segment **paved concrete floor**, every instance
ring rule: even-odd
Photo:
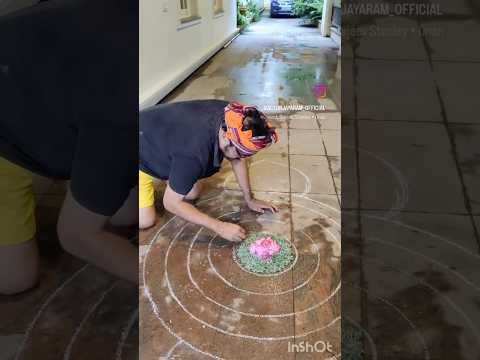
[[[344,40],[342,64],[342,82],[344,93],[342,128],[343,191],[348,195],[343,198],[342,275],[343,285],[342,316],[352,319],[364,330],[366,354],[369,358],[396,359],[479,359],[480,299],[478,292],[480,284],[479,230],[480,200],[479,154],[480,134],[478,109],[472,106],[478,99],[480,48],[467,45],[477,36],[478,20],[469,19],[469,1],[451,2],[439,1],[444,16],[419,18],[395,17],[362,17],[362,23],[344,22],[344,34],[375,28],[379,36],[361,36]],[[396,36],[391,29],[406,31],[407,37]]]
[[[298,252],[297,262],[291,270],[277,276],[261,277],[246,273],[232,260],[232,246],[210,232],[162,212],[155,227],[140,234],[141,272],[143,280],[140,296],[140,358],[145,359],[205,359],[213,357],[227,359],[312,359],[328,359],[340,354],[340,186],[340,151],[339,64],[334,43],[320,36],[318,29],[298,27],[296,19],[270,19],[265,17],[204,65],[165,100],[170,102],[193,99],[215,98],[240,101],[262,107],[287,104],[324,105],[327,111],[310,111],[268,112],[280,132],[280,143],[248,160],[252,188],[256,197],[276,203],[280,210],[278,214],[257,215],[246,209],[229,165],[225,161],[222,171],[207,181],[207,189],[196,206],[213,216],[240,223],[249,231],[266,230],[282,234],[292,241]],[[321,340],[331,345],[330,351],[311,353],[289,351],[289,346],[303,342],[313,344]],[[329,84],[327,99],[317,99],[311,89],[318,82]]]

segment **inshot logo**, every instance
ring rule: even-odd
[[[297,344],[289,342],[288,345],[288,352],[305,353],[322,353],[324,352],[333,353],[333,347],[331,343],[327,341],[317,341],[313,343],[306,341],[302,341]]]

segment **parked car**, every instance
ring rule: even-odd
[[[282,16],[294,16],[293,7],[294,0],[271,0],[270,9],[270,15],[273,19],[273,17]]]

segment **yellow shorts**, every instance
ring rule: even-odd
[[[19,244],[31,240],[34,236],[36,232],[35,209],[35,205],[33,189],[33,176],[31,172],[0,157],[0,246]]]
[[[149,207],[154,205],[155,200],[154,179],[153,177],[139,170],[139,208],[144,208]]]

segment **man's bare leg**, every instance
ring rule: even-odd
[[[156,218],[156,210],[154,205],[149,207],[141,208],[139,210],[139,229],[143,230],[151,227],[155,224]]]
[[[131,244],[128,239],[105,230],[105,226],[110,218],[94,213],[80,205],[73,197],[69,189],[65,199],[60,215],[58,223],[58,235],[63,248],[70,253],[119,277],[138,284],[138,248]]]
[[[18,244],[0,246],[0,294],[5,295],[11,295],[25,291],[35,286],[38,280],[39,270],[39,259],[37,243],[35,237],[31,240]]]

